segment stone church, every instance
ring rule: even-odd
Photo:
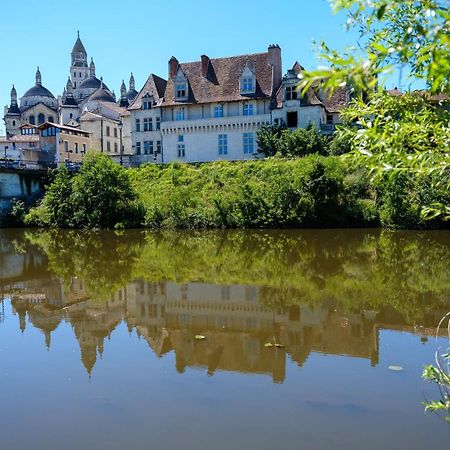
[[[111,91],[101,78],[97,78],[95,64],[92,58],[89,64],[86,50],[78,34],[77,38],[71,53],[70,74],[62,94],[56,98],[42,83],[42,76],[38,66],[35,78],[35,85],[26,91],[19,103],[16,88],[12,86],[10,105],[5,107],[4,118],[7,137],[21,134],[21,127],[28,124],[33,125],[40,125],[46,122],[58,123],[62,125],[80,126],[83,114],[90,112],[97,112],[102,105],[110,104],[113,110],[115,106],[127,108],[138,94],[135,88],[135,81],[132,73],[128,91],[124,82],[122,82],[120,98],[117,102],[114,91]]]

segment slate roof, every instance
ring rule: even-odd
[[[48,97],[53,99],[55,98],[53,94],[46,88],[40,84],[37,84],[31,88],[24,94],[22,98],[31,97],[35,96]]]
[[[92,76],[88,78],[82,81],[82,82],[78,87],[77,89],[84,89],[93,88],[97,89],[101,87],[101,85],[102,81],[96,77]],[[103,87],[108,90],[110,89],[103,83]]]
[[[72,50],[72,53],[76,53],[77,52],[87,54],[87,53],[83,44],[79,36],[78,37],[76,41]]]
[[[202,77],[202,61],[186,63],[180,63],[179,66],[188,80],[189,90],[188,101],[178,102],[174,100],[174,84],[173,80],[168,80],[163,106],[170,105],[176,105],[182,103],[206,103],[236,101],[245,100],[249,98],[271,98],[272,82],[272,68],[268,62],[268,52],[263,53],[251,54],[230,57],[210,59],[210,64],[207,77]],[[241,95],[240,90],[240,77],[243,70],[247,64],[253,69],[256,75],[256,92],[252,95]]]
[[[115,103],[114,99],[110,93],[106,91],[104,87],[101,87],[95,91],[89,98],[89,101],[100,101],[111,102]]]
[[[147,93],[153,96],[154,100],[157,105],[161,103],[165,94],[166,87],[167,81],[160,77],[152,73],[148,78],[146,82],[128,109],[131,110],[141,109],[142,105],[142,99]]]

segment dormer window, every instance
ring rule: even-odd
[[[148,93],[143,97],[142,102],[142,109],[147,110],[151,109],[154,102],[153,101],[153,97],[149,94]]]
[[[241,92],[242,93],[244,94],[249,93],[254,93],[255,91],[255,81],[253,77],[244,77],[243,79],[242,77]]]
[[[245,65],[242,71],[240,77],[240,91],[242,95],[254,94],[256,89],[256,77],[254,68],[250,61]]]
[[[291,85],[293,86],[286,86],[285,91],[285,100],[295,100],[298,98],[297,95],[297,90],[295,85]]]
[[[183,82],[179,82],[175,84],[175,98],[178,100],[183,100],[187,98],[187,83]]]

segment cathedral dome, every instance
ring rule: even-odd
[[[138,92],[134,89],[130,89],[126,94],[126,96],[128,100],[130,103],[135,99],[138,94]]]
[[[114,102],[115,104],[115,100],[111,94],[106,90],[104,86],[100,88],[89,98],[89,101],[97,101]]]
[[[37,96],[44,97],[48,97],[54,99],[55,99],[54,95],[46,88],[44,86],[40,85],[36,85],[31,88],[24,94],[22,98],[33,97],[39,97]]]
[[[83,81],[78,87],[79,90],[84,89],[97,89],[101,87],[102,81],[97,78],[98,77],[92,76]],[[107,89],[108,89],[105,85],[103,86]]]
[[[42,84],[42,80],[40,71],[38,66],[36,74],[36,84],[31,88],[22,96],[20,100],[21,104],[21,109],[25,108],[26,109],[39,103],[43,103],[49,107],[55,109],[56,107],[56,99],[52,93],[46,88]]]

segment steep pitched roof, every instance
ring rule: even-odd
[[[157,104],[161,103],[165,93],[167,81],[160,77],[154,74],[150,74],[145,84],[129,107],[128,110],[134,110],[142,108],[142,99],[146,94],[150,94],[154,99]]]
[[[187,79],[189,86],[189,90],[188,103],[207,103],[244,100],[249,98],[270,98],[272,87],[272,68],[268,61],[268,53],[258,53],[222,58],[210,59],[210,61],[207,78],[202,76],[202,61],[186,63],[180,63],[179,67]],[[247,64],[253,69],[256,76],[256,91],[254,95],[241,95],[240,88],[240,77],[243,70]],[[187,102],[178,102],[174,100],[174,84],[173,80],[168,80],[163,106],[168,105],[174,105]]]
[[[330,113],[335,113],[339,112],[344,109],[347,103],[347,87],[339,87],[330,95],[325,94],[323,98],[322,102],[326,109]]]

